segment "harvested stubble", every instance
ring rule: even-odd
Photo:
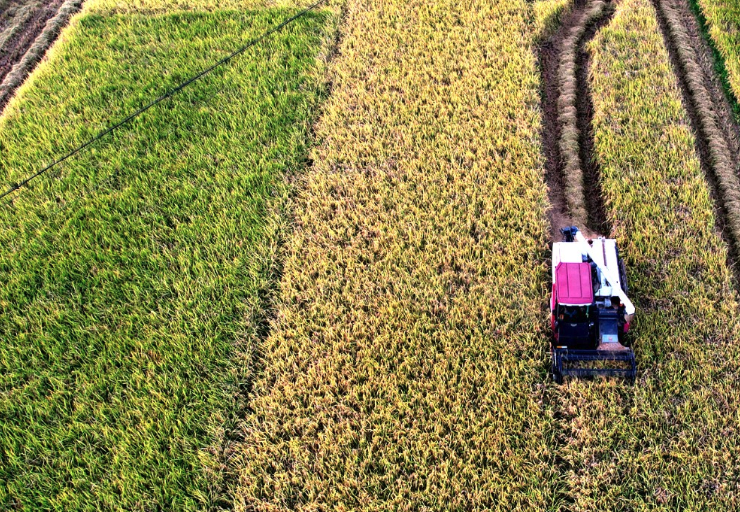
[[[623,255],[627,258],[631,294],[639,308],[634,339],[640,371],[634,387],[611,381],[575,381],[553,390],[557,416],[562,418],[558,452],[568,488],[566,496],[572,510],[737,510],[740,505],[740,411],[740,344],[737,299],[726,262],[727,249],[715,230],[712,201],[698,161],[678,86],[649,0],[621,0],[612,23],[602,30],[589,46],[593,54],[591,74],[594,107],[595,155],[600,163],[607,211]]]
[[[540,400],[549,360],[543,310],[548,285],[546,199],[539,140],[538,75],[534,60],[535,28],[541,26],[527,1],[352,1],[348,2],[342,42],[332,72],[333,91],[317,129],[320,142],[311,171],[300,180],[293,206],[295,230],[288,241],[277,317],[262,352],[262,369],[244,428],[245,439],[234,461],[242,476],[236,498],[238,510],[413,510],[544,509],[554,501],[560,481],[553,469],[548,446],[552,421]]]
[[[6,103],[10,95],[18,88],[54,41],[63,27],[69,20],[71,16],[79,10],[83,0],[66,0],[60,7],[56,15],[48,20],[44,28],[20,61],[16,64],[0,84],[0,108]]]
[[[560,93],[558,97],[558,119],[560,126],[559,148],[561,157],[565,196],[572,223],[582,228],[588,225],[588,214],[586,204],[584,182],[585,178],[580,148],[581,136],[578,127],[577,88],[577,65],[578,49],[589,25],[595,23],[605,14],[608,4],[602,0],[592,0],[587,7],[585,12],[578,22],[571,27],[570,31],[562,41],[558,74]]]
[[[335,17],[324,12],[311,14],[149,112],[113,136],[37,180],[0,206],[0,452],[0,509],[52,509],[192,510],[214,506],[223,498],[222,447],[252,369],[251,355],[264,315],[264,295],[269,292],[276,269],[274,254],[282,233],[281,211],[287,191],[283,173],[299,172],[305,163],[309,130],[319,98],[323,95],[324,71],[315,56],[330,42]],[[281,9],[252,12],[228,11],[150,15],[79,15],[0,118],[0,175],[3,189],[54,156],[87,139],[112,119],[120,118],[296,11]]]
[[[696,114],[700,136],[704,138],[709,153],[711,169],[716,179],[720,202],[725,214],[728,230],[736,249],[740,252],[740,181],[737,156],[733,154],[731,149],[720,126],[720,122],[706,82],[704,73],[685,27],[682,22],[680,13],[672,3],[680,0],[654,0],[665,21],[669,40],[676,52],[680,68],[678,72],[682,73],[692,107]]]
[[[22,0],[18,2],[10,1],[0,2],[0,54],[5,51],[4,45],[16,35],[23,28],[26,23],[34,14],[36,10],[40,5],[40,1],[33,1],[23,2]]]

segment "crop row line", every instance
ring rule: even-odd
[[[558,83],[560,90],[558,101],[558,115],[561,125],[559,148],[563,166],[564,190],[568,209],[573,223],[582,227],[587,225],[589,218],[584,184],[585,177],[581,155],[581,130],[578,125],[579,110],[577,105],[578,97],[578,54],[588,27],[595,23],[604,16],[608,4],[602,0],[594,0],[587,6],[587,10],[578,23],[569,28],[568,32],[562,42],[558,74]]]
[[[674,56],[676,62],[675,71],[678,79],[684,90],[686,106],[690,112],[699,144],[706,148],[705,165],[713,175],[716,193],[725,217],[726,227],[736,251],[740,246],[740,180],[737,173],[737,163],[725,134],[720,125],[720,110],[713,104],[711,92],[707,84],[707,77],[700,63],[696,49],[691,44],[692,40],[682,20],[679,8],[670,0],[655,0],[654,4],[663,29],[663,33],[668,49]]]

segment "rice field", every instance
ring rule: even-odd
[[[121,509],[134,510],[214,508],[228,502],[226,473],[222,470],[237,415],[242,411],[241,388],[248,384],[276,269],[275,251],[283,235],[282,213],[289,188],[284,178],[303,169],[316,105],[325,92],[321,57],[333,39],[334,13],[327,10],[306,16],[286,31],[164,103],[106,141],[35,182],[0,207],[0,440],[0,509]],[[14,98],[0,120],[0,180],[3,188],[87,137],[294,12],[286,8],[255,10],[182,10],[172,13],[98,13],[93,6],[75,19],[49,57]]]
[[[701,62],[679,14],[673,26],[669,14],[685,0],[341,0],[306,17],[19,192],[0,207],[0,498],[0,509],[258,510],[734,510],[740,508],[740,323],[736,275],[736,154],[715,109]],[[291,14],[303,3],[265,0],[88,0],[0,117],[0,185],[3,189]],[[595,203],[627,262],[631,296],[639,311],[630,336],[640,367],[635,385],[599,378],[554,385],[549,374],[549,246],[558,221],[593,226]],[[717,0],[698,0],[731,81],[734,8]],[[550,37],[558,39],[556,75],[542,71]],[[547,132],[554,127],[559,138],[554,177]],[[547,112],[548,86],[558,90],[554,125]],[[553,200],[561,186],[566,205]],[[584,149],[584,128],[594,141]],[[585,127],[582,102],[591,110]]]
[[[538,78],[534,52],[539,24],[526,2],[469,2],[347,2],[341,45],[331,69],[333,88],[318,126],[312,167],[300,180],[293,206],[295,229],[287,241],[277,316],[263,347],[262,366],[234,463],[240,475],[236,510],[393,509],[545,509],[554,502],[561,484],[548,448],[555,421],[543,400],[548,364],[543,309],[547,287],[547,205],[539,143]]]
[[[638,382],[631,388],[608,382],[577,382],[555,389],[553,399],[559,419],[557,439],[567,486],[564,494],[575,510],[631,509],[700,510],[735,510],[740,504],[740,489],[735,476],[740,469],[738,388],[740,361],[737,296],[727,264],[727,247],[718,234],[709,190],[694,150],[694,140],[652,6],[648,0],[624,0],[618,4],[614,18],[588,46],[593,55],[591,78],[594,107],[595,157],[599,159],[607,212],[629,269],[631,295],[639,311],[634,344],[640,367]]]

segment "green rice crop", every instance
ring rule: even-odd
[[[298,174],[304,166],[311,123],[325,80],[318,56],[332,37],[334,14],[323,12],[307,15],[282,32],[149,112],[111,137],[34,182],[0,206],[0,476],[0,509],[203,509],[223,503],[227,475],[222,471],[233,423],[252,372],[254,345],[263,330],[265,301],[271,290],[287,189],[284,176]],[[77,18],[0,118],[0,183],[3,189],[91,135],[296,11],[283,9],[103,15],[88,11]]]
[[[717,233],[710,194],[694,150],[694,142],[682,104],[680,92],[649,0],[624,0],[618,4],[614,18],[589,45],[593,55],[591,75],[594,109],[595,155],[600,165],[607,212],[628,268],[630,291],[638,310],[633,338],[639,366],[638,381],[631,387],[612,381],[574,381],[553,391],[554,414],[560,418],[557,436],[560,471],[565,475],[565,497],[573,510],[736,510],[740,504],[737,476],[740,472],[739,412],[740,346],[737,300],[727,263],[727,247]]]

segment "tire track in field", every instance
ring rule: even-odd
[[[734,121],[732,108],[725,95],[720,81],[714,72],[711,50],[702,38],[699,26],[687,3],[682,0],[652,0],[666,47],[682,94],[683,105],[688,114],[695,137],[697,153],[714,201],[717,226],[728,243],[728,265],[738,278],[738,268],[736,264],[740,250],[740,179],[738,171],[740,167],[740,128]]]
[[[565,14],[556,32],[539,47],[539,59],[541,76],[543,121],[541,137],[545,160],[545,173],[550,203],[551,240],[556,242],[562,239],[560,228],[574,224],[588,235],[606,234],[610,232],[600,182],[600,169],[594,156],[593,105],[589,81],[591,57],[586,50],[587,43],[595,36],[599,29],[609,23],[614,13],[614,4],[600,0],[575,0],[570,12]],[[564,457],[560,448],[569,444],[572,433],[568,427],[572,412],[571,408],[563,405],[559,388],[546,395],[545,401],[552,412],[555,423],[559,428],[553,430],[552,462],[561,476],[573,471],[573,462]],[[566,491],[561,490],[557,498],[569,506],[574,502]]]
[[[555,33],[541,45],[539,55],[543,92],[543,126],[542,137],[549,197],[551,205],[550,216],[553,240],[560,240],[560,227],[574,224],[587,233],[608,233],[609,229],[600,184],[598,163],[593,157],[593,131],[592,127],[593,107],[588,80],[590,65],[590,55],[584,48],[600,28],[609,22],[614,11],[612,3],[601,0],[577,0]]]

